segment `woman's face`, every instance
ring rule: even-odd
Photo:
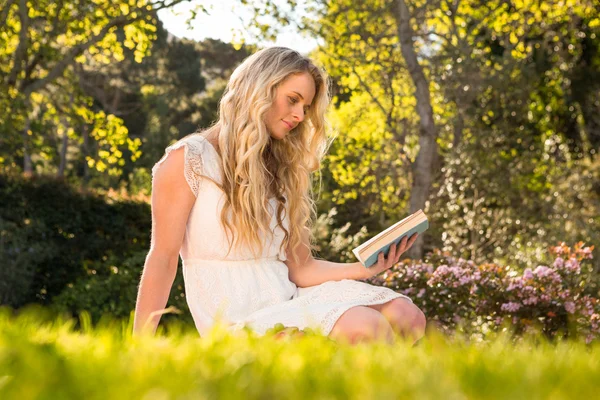
[[[315,84],[311,75],[305,72],[300,74],[292,75],[287,78],[277,87],[274,101],[270,109],[265,116],[265,122],[267,129],[272,137],[279,140],[284,139],[289,133],[293,129],[304,120],[305,114],[309,109],[315,95]]]

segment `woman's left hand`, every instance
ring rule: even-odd
[[[409,249],[418,237],[418,233],[414,233],[409,240],[407,235],[396,245],[390,247],[387,258],[385,257],[383,252],[379,252],[377,263],[366,269],[367,269],[367,279],[377,275],[382,272],[389,269],[398,263],[401,255]]]

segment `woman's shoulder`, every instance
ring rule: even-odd
[[[200,179],[203,175],[215,181],[219,181],[220,171],[216,151],[210,142],[200,133],[194,133],[179,140],[165,149],[165,153],[159,161],[152,167],[152,176],[154,177],[161,166],[170,158],[169,155],[173,152],[177,153],[176,158],[183,158],[183,163],[178,163],[178,165],[183,164],[183,174],[190,185],[194,193],[197,194],[200,184]]]
[[[185,147],[187,151],[185,152],[191,152],[195,155],[200,156],[205,156],[210,150],[211,143],[204,137],[202,133],[193,133],[182,138],[177,141],[166,148],[165,151],[166,154],[171,151],[183,147]]]

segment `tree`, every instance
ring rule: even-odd
[[[577,158],[590,157],[585,166],[570,161],[562,168],[590,170],[597,145],[595,82],[578,92],[572,90],[571,81],[584,82],[583,73],[595,75],[597,52],[598,11],[591,0],[506,2],[502,0],[485,2],[444,0],[413,2],[404,15],[401,1],[371,1],[356,3],[339,0],[303,2],[309,16],[302,18],[297,6],[293,13],[269,0],[263,8],[255,7],[255,25],[261,32],[276,31],[277,24],[295,23],[301,31],[321,38],[324,44],[312,55],[321,60],[333,77],[337,89],[336,108],[332,114],[343,132],[332,151],[337,152],[328,165],[334,178],[333,199],[346,201],[370,186],[379,186],[381,199],[392,193],[380,179],[399,175],[394,170],[418,159],[410,156],[418,149],[414,137],[423,138],[422,124],[429,124],[428,110],[414,104],[425,104],[429,89],[431,114],[439,132],[435,135],[441,158],[430,157],[427,162],[433,191],[427,204],[435,221],[431,239],[443,238],[446,250],[467,251],[466,257],[481,258],[499,251],[504,254],[515,251],[510,242],[557,230],[547,237],[559,237],[561,218],[547,199],[555,196],[561,163],[570,157],[561,151],[548,154],[543,148],[551,143],[568,144],[569,152]],[[388,172],[368,151],[356,160],[350,153],[369,148],[388,163]],[[377,209],[372,197],[361,198],[354,212]],[[408,36],[417,60],[402,49],[402,43]],[[383,155],[385,146],[405,153],[408,157]],[[420,66],[427,84],[418,89],[419,73],[415,66]],[[447,201],[450,188],[461,195],[459,201]],[[379,201],[380,213],[392,216],[383,201]],[[356,126],[362,126],[362,141],[357,141]],[[412,171],[412,180],[428,181]],[[595,231],[589,224],[584,232],[586,236]],[[378,140],[387,140],[386,145],[372,146]],[[408,80],[414,86],[407,91],[403,85]],[[556,219],[550,225],[545,218],[551,215]],[[544,248],[545,240],[540,240],[535,246]],[[297,2],[288,1],[287,5],[300,6]],[[420,193],[412,187],[411,197]],[[583,103],[587,112],[578,112]],[[472,165],[463,171],[466,160]],[[358,118],[369,119],[359,125]],[[588,224],[594,221],[581,215]]]
[[[0,130],[3,134],[3,142],[9,144],[12,149],[20,148],[16,155],[23,158],[23,170],[27,175],[33,172],[31,156],[40,149],[36,148],[45,132],[31,130],[34,123],[35,112],[46,111],[49,107],[42,107],[40,102],[49,100],[57,90],[75,91],[77,80],[74,72],[76,64],[84,64],[90,60],[100,63],[110,63],[113,59],[122,60],[126,49],[131,50],[139,63],[148,52],[156,29],[156,11],[171,7],[186,0],[114,0],[109,2],[97,0],[42,1],[30,2],[23,0],[4,0],[0,12],[0,69],[2,76],[0,83],[0,104],[6,107],[5,117],[0,120]],[[107,117],[102,123],[110,129],[100,129],[95,137],[104,138],[113,133],[120,137],[112,141],[121,146],[126,144],[131,152],[135,152],[140,143],[122,140],[124,127],[119,119]],[[110,152],[106,157],[113,157],[120,152],[112,143],[109,147]],[[100,114],[93,117],[88,114],[85,123],[92,124]],[[14,164],[15,158],[4,154],[3,159],[11,158]],[[60,113],[64,107],[53,107]],[[102,166],[103,162],[96,164]]]

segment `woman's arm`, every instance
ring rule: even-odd
[[[184,147],[172,151],[157,169],[153,178],[151,203],[152,211],[152,225],[150,250],[146,258],[137,296],[133,331],[134,335],[144,332],[155,334],[161,316],[160,312],[165,308],[177,270],[179,254],[189,213],[196,199],[185,179],[184,172]]]
[[[383,256],[383,252],[379,253],[377,263],[369,268],[364,267],[360,262],[348,263],[337,263],[319,259],[314,259],[309,249],[309,245],[308,230],[305,228],[302,240],[302,244],[296,252],[292,251],[291,244],[287,249],[286,258],[285,262],[289,270],[289,279],[299,287],[305,287],[314,286],[329,281],[338,281],[344,279],[362,280],[370,278],[390,268],[394,265],[398,263],[401,255],[410,248],[419,234],[413,234],[409,240],[406,236],[399,242],[397,246],[391,246],[388,257]]]
[[[303,287],[314,286],[329,281],[336,281],[344,279],[351,279],[355,280],[367,278],[367,270],[360,262],[350,263],[337,263],[313,258],[309,246],[308,229],[304,229],[301,246],[294,252],[290,243],[287,249],[286,254],[287,261],[284,262],[288,266],[289,274],[289,278],[297,287]]]

